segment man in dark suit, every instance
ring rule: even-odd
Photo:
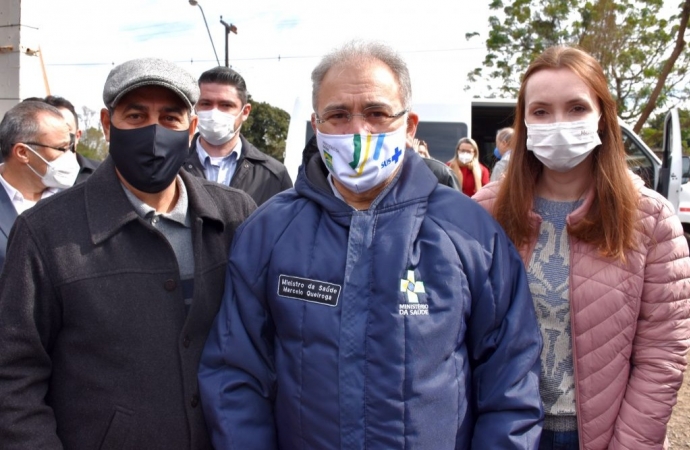
[[[240,128],[247,119],[251,111],[245,80],[235,70],[225,67],[216,67],[203,73],[199,79],[200,96],[196,106],[199,133],[193,139],[188,158],[183,168],[197,176],[245,191],[260,205],[277,193],[292,187],[292,182],[284,165],[270,156],[258,150],[240,134]]]
[[[0,240],[0,270],[4,264],[6,248],[10,230],[18,215],[35,205],[40,199],[48,197],[62,189],[72,186],[79,170],[74,151],[74,141],[70,134],[68,126],[59,110],[45,103],[36,101],[27,101],[19,104],[8,111],[0,124],[0,149],[4,162],[0,167]]]

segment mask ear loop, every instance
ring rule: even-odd
[[[48,167],[52,167],[51,163],[46,160],[31,147],[30,146],[25,144],[20,144],[27,148],[35,155],[41,159]],[[32,164],[27,163],[28,168],[40,179],[41,179],[42,181],[45,176],[38,173],[31,165]],[[46,174],[48,173],[46,170]]]

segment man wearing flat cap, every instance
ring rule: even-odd
[[[256,207],[248,194],[180,172],[197,123],[192,108],[198,97],[196,81],[189,73],[167,61],[149,58],[125,62],[112,70],[105,83],[101,119],[111,154],[87,181],[50,198],[18,217],[9,238],[6,262],[0,280],[0,440],[2,449],[211,449],[199,400],[196,377],[200,354],[222,296],[228,248],[236,228]]]

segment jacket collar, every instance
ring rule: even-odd
[[[267,155],[260,151],[245,139],[241,132],[239,136],[242,146],[242,153],[238,162],[246,158],[247,159],[253,161],[267,161],[268,159]],[[189,162],[189,158],[194,158],[200,163],[196,149],[197,142],[199,138],[200,134],[196,133],[193,138],[190,147],[188,160]]]
[[[593,183],[586,192],[582,205],[572,212],[567,218],[567,222],[570,226],[576,224],[585,217],[595,199],[596,193],[595,188],[595,184]],[[641,177],[629,171],[629,175],[633,184],[638,191],[645,186],[644,181]]]
[[[80,173],[85,172],[93,173],[100,163],[99,162],[86,157],[78,153],[77,152],[76,156],[78,164],[80,167]]]
[[[120,181],[116,174],[114,162],[109,156],[84,184],[85,194],[85,203],[87,220],[93,243],[98,245],[111,237],[127,224],[140,218],[127,198]],[[206,190],[203,185],[203,181],[180,170],[180,175],[187,189],[190,211],[195,216],[218,222],[222,228],[224,223],[215,201]]]
[[[576,224],[583,219],[589,210],[591,206],[594,201],[596,191],[594,187],[595,185],[593,182],[588,189],[585,194],[583,203],[576,209],[567,216],[566,221],[568,225],[572,225]]]
[[[16,210],[12,202],[4,188],[0,185],[0,231],[7,236],[9,236],[10,230],[15,221],[17,217]]]

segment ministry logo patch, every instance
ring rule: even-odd
[[[401,279],[400,286],[400,291],[404,292],[408,303],[403,303],[399,304],[399,315],[429,315],[429,309],[428,304],[419,303],[419,294],[426,294],[424,284],[421,280],[416,281],[414,271],[408,269],[406,278]]]

